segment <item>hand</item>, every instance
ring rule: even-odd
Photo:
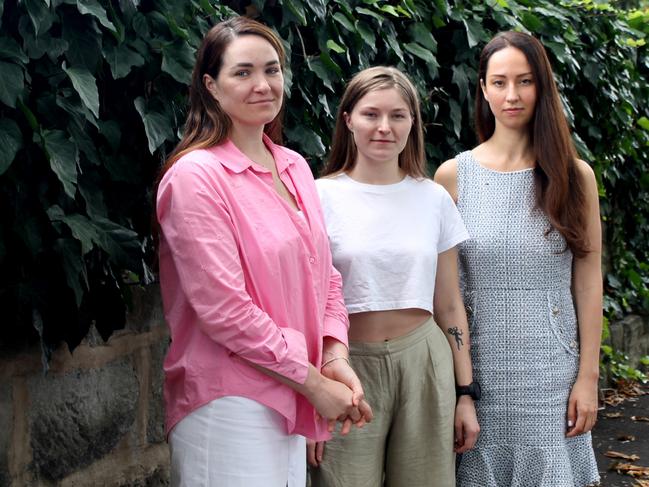
[[[374,417],[370,405],[364,400],[364,392],[361,383],[356,374],[350,365],[346,360],[340,359],[331,362],[324,367],[321,372],[324,376],[342,383],[349,387],[353,391],[352,402],[356,409],[344,420],[341,433],[345,434],[349,432],[352,423],[358,427],[362,427]]]
[[[353,405],[352,398],[353,394],[351,389],[343,383],[327,378],[319,372],[312,366],[310,366],[306,382],[301,388],[303,394],[315,408],[319,416],[328,420],[328,431],[333,432],[337,420],[343,420],[353,414],[358,417],[358,412],[354,413],[356,406]]]
[[[454,452],[459,453],[466,452],[474,447],[480,430],[473,400],[470,396],[463,395],[458,398],[455,413],[455,441]]]
[[[322,461],[324,449],[325,441],[316,442],[312,440],[307,440],[307,458],[308,464],[314,467],[318,467]]]
[[[569,398],[567,414],[567,430],[566,437],[574,437],[589,431],[594,427],[597,419],[598,398],[597,381],[578,378],[572,388]]]

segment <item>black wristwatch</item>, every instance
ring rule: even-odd
[[[474,400],[479,400],[481,396],[481,389],[479,383],[475,381],[466,386],[462,386],[456,385],[456,396],[458,397],[462,395],[468,395]]]

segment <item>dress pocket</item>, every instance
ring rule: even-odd
[[[572,297],[569,291],[549,291],[547,294],[547,309],[552,332],[561,346],[569,353],[575,356],[579,356],[578,327]]]

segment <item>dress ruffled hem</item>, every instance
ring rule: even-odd
[[[550,448],[546,447],[491,445],[474,449],[458,457],[457,487],[579,487],[598,486],[600,478],[588,434],[588,438],[567,439],[565,447]]]

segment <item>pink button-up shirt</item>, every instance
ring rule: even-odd
[[[163,177],[157,193],[157,214],[161,229],[159,260],[163,303],[172,341],[164,363],[165,376],[166,432],[193,410],[219,397],[233,395],[251,398],[279,412],[287,421],[287,433],[298,433],[314,439],[327,439],[326,423],[316,420],[314,408],[302,395],[250,366],[246,361],[262,366],[299,383],[305,383],[309,362],[318,368],[321,362],[323,336],[330,336],[347,345],[348,320],[341,292],[341,276],[333,267],[322,212],[311,172],[306,162],[299,154],[273,143],[265,136],[264,141],[274,157],[280,178],[303,212],[299,214],[276,193],[270,171],[250,160],[230,141],[209,149],[192,151],[179,159]]]

